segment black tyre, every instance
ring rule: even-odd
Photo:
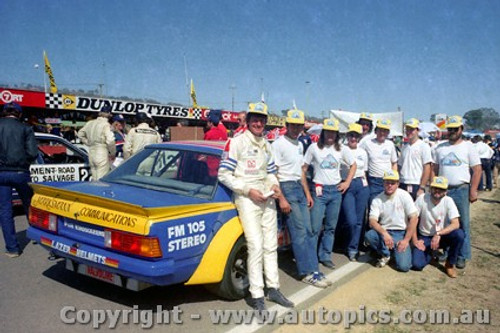
[[[243,236],[241,236],[234,245],[230,253],[224,270],[223,279],[219,283],[204,285],[208,290],[220,297],[230,300],[237,300],[245,297],[248,293],[249,283],[246,262],[247,264],[247,248],[245,240]]]

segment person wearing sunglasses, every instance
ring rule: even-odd
[[[465,237],[464,242],[461,248],[458,252],[457,268],[462,269],[466,267],[466,260],[471,260],[470,225],[470,203],[477,201],[477,191],[481,175],[481,162],[477,151],[470,141],[464,141],[462,137],[464,126],[462,116],[455,115],[448,118],[445,124],[449,134],[448,141],[441,143],[432,151],[434,164],[432,176],[442,176],[447,178],[449,183],[448,188],[448,194],[454,201],[459,211],[460,217],[460,228],[464,231]]]

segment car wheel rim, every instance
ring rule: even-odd
[[[238,252],[232,266],[231,271],[231,279],[233,286],[237,289],[241,290],[245,290],[249,286],[248,275],[246,264],[247,258],[247,249],[244,245]]]

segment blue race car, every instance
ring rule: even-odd
[[[140,290],[152,285],[168,285],[182,283],[187,285],[200,284],[206,285],[209,290],[226,299],[239,299],[246,295],[248,288],[246,265],[247,250],[236,208],[231,200],[232,192],[216,180],[224,142],[186,141],[150,145],[138,153],[97,182],[60,182],[32,185],[35,192],[30,210],[28,237],[58,256],[66,258],[66,268],[91,277],[133,290]],[[281,246],[285,246],[289,239],[283,227],[279,232]]]

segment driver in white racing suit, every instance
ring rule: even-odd
[[[220,165],[218,176],[219,180],[233,191],[235,202],[242,225],[248,248],[248,254],[247,265],[249,278],[251,298],[250,305],[256,310],[262,311],[267,309],[264,300],[264,286],[268,287],[268,300],[275,302],[286,307],[295,306],[279,290],[279,280],[277,258],[277,213],[275,199],[282,195],[276,175],[277,169],[274,163],[271,146],[263,135],[264,129],[267,122],[267,105],[260,103],[250,103],[247,115],[248,130],[227,142],[223,159]],[[263,276],[265,274],[265,286]]]
[[[108,119],[111,117],[111,107],[109,104],[105,104],[101,109],[97,118],[86,123],[84,127],[78,131],[78,136],[82,142],[89,147],[89,162],[93,180],[96,181],[98,180],[109,172],[111,165],[115,158],[116,153],[115,138],[114,134],[111,130],[111,126]]]

